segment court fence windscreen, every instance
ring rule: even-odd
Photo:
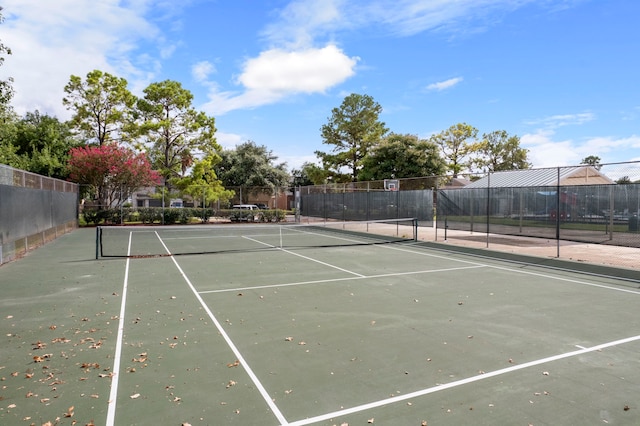
[[[474,234],[479,237],[485,233],[488,247],[491,235],[504,235],[556,240],[560,257],[560,240],[631,247],[640,247],[640,162],[617,163],[521,170],[452,176],[399,179],[393,191],[385,190],[383,181],[317,185],[299,188],[300,214],[303,218],[317,218],[340,220],[360,220],[399,217],[416,217],[420,227],[435,227],[435,240],[453,240]]]
[[[10,261],[32,249],[76,228],[78,212],[78,186],[72,183],[27,172],[4,165],[0,165],[0,264]]]
[[[235,252],[246,252],[260,250],[296,249],[381,244],[409,241],[415,241],[417,237],[417,221],[412,218],[387,220],[346,222],[328,222],[322,221],[306,224],[260,224],[207,226],[203,225],[173,226],[116,226],[96,227],[96,257],[124,257],[139,258],[175,255]]]

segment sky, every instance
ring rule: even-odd
[[[428,138],[458,123],[471,124],[482,134],[501,129],[520,137],[521,147],[528,149],[533,167],[576,165],[592,154],[606,163],[640,160],[640,26],[640,2],[627,0],[101,0],[3,0],[0,41],[13,50],[0,69],[0,79],[14,78],[15,95],[12,104],[19,114],[36,110],[66,120],[72,115],[61,103],[70,75],[84,76],[95,68],[126,79],[130,90],[138,97],[149,83],[175,79],[194,94],[194,107],[216,118],[217,140],[227,150],[247,141],[268,147],[289,170],[308,162],[320,164],[314,151],[331,152],[332,146],[323,143],[320,130],[349,93],[369,95],[384,108],[380,118],[392,132]]]

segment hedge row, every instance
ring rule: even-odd
[[[207,223],[212,216],[228,219],[232,221],[271,222],[280,222],[285,220],[287,211],[278,209],[274,210],[263,210],[255,211],[224,209],[216,212],[212,209],[192,208],[167,208],[163,209],[158,207],[142,208],[119,208],[99,210],[91,209],[84,209],[83,216],[87,224],[115,224],[137,222],[141,222],[145,224],[157,223],[172,224],[178,223],[185,224],[189,223],[194,219]]]
[[[158,222],[168,224],[181,223],[185,224],[190,223],[193,218],[199,219],[203,222],[207,222],[214,213],[214,209],[188,208],[166,208],[166,209],[151,207],[153,208],[140,208],[136,209],[130,208],[119,208],[99,210],[85,209],[83,213],[85,221],[89,224],[117,224],[131,222],[141,222],[147,224]]]

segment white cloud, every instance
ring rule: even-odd
[[[569,114],[555,115],[538,119],[527,121],[526,124],[540,126],[544,127],[546,129],[553,129],[570,125],[580,125],[595,120],[596,116],[590,112],[585,112],[583,113]]]
[[[528,157],[534,168],[574,165],[579,163],[582,158],[576,151],[572,141],[568,140],[560,141],[554,141],[552,138],[554,134],[549,131],[540,131],[533,134],[526,134],[521,137],[520,142],[522,147],[528,149],[529,153]]]
[[[554,140],[555,134],[553,130],[541,130],[535,133],[523,135],[520,140],[521,146],[529,150],[529,158],[534,167],[572,166],[577,165],[586,157],[592,155],[600,157],[603,163],[611,162],[609,153],[630,148],[640,148],[640,136],[633,135],[625,138],[603,137],[593,137],[582,140]]]
[[[297,169],[301,169],[302,165],[305,163],[318,164],[318,158],[314,155],[304,155],[300,156],[290,155],[279,155],[278,153],[274,153],[278,156],[278,162],[285,162],[287,165],[287,170]]]
[[[458,84],[463,81],[463,77],[455,77],[457,78],[453,78],[443,81],[430,84],[427,87],[428,90],[441,91],[452,87]]]
[[[197,63],[192,66],[192,74],[196,81],[201,82],[206,82],[208,78],[211,74],[216,72],[215,66],[207,61],[202,61]]]
[[[209,95],[210,101],[202,107],[208,112],[215,115],[241,108],[251,108],[276,102],[288,96],[303,93],[323,93],[328,89],[344,81],[353,75],[358,58],[348,56],[334,45],[329,45],[323,48],[308,48],[303,50],[289,51],[278,49],[274,49],[263,52],[257,57],[247,60],[244,65],[242,74],[237,78],[237,83],[242,86],[244,91],[240,93],[228,92],[220,92],[215,89]]]
[[[4,0],[3,7],[2,42],[12,49],[12,54],[6,58],[4,66],[0,68],[0,80],[13,76],[15,93],[12,103],[19,114],[38,109],[65,119],[70,115],[62,104],[63,90],[72,74],[84,76],[94,68],[126,78],[131,82],[138,79],[149,80],[158,67],[158,60],[145,55],[136,56],[138,43],[160,41],[159,30],[144,18],[150,1],[134,1],[124,4],[114,0],[97,1],[91,0],[58,0],[54,2],[45,2],[38,0]],[[171,48],[167,47],[164,52],[168,54]]]
[[[341,0],[295,0],[290,2],[281,10],[277,19],[273,22],[266,26],[262,34],[274,47],[285,47],[289,49],[305,48],[314,44],[317,38],[326,34],[334,29],[341,28],[347,25],[343,19],[344,13],[342,9],[348,2]]]
[[[236,146],[246,141],[246,139],[241,135],[231,133],[227,133],[218,131],[216,133],[216,138],[217,142],[221,145],[223,149],[235,149]]]
[[[181,19],[170,19],[193,1],[169,2],[162,0],[55,0],[4,0],[3,7],[2,42],[14,50],[0,69],[0,80],[13,76],[16,93],[13,102],[19,114],[36,109],[65,118],[69,115],[62,105],[63,89],[71,74],[83,76],[94,68],[128,79],[131,90],[137,94],[160,74],[164,61],[173,55],[181,45],[181,41],[172,41],[151,19],[170,23],[170,29],[181,28]],[[209,110],[221,112],[269,104],[299,93],[322,93],[355,75],[358,57],[346,54],[336,43],[341,31],[371,28],[403,36],[431,30],[466,27],[468,22],[497,16],[536,1],[531,0],[351,0],[291,0],[280,10],[274,11],[273,18],[261,34],[266,44],[264,51],[244,63],[235,88],[219,91],[218,84],[209,80],[215,69],[207,62],[198,62],[192,69],[193,76],[210,90]]]
[[[357,58],[350,58],[334,45],[330,45],[320,49],[311,48],[297,51],[287,51],[276,49],[263,52],[256,58],[248,60],[245,64],[244,71],[238,80],[243,86],[250,90],[274,92],[312,93],[323,92],[329,87],[336,85],[354,74],[354,67],[357,62]]]

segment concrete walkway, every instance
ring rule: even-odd
[[[640,271],[640,248],[614,246],[602,244],[592,244],[543,238],[520,237],[507,235],[491,234],[464,231],[448,230],[446,241],[444,230],[430,227],[419,227],[418,234],[418,240],[465,247],[547,258],[551,258],[630,269]]]

